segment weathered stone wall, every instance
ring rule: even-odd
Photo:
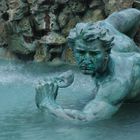
[[[105,11],[106,15],[108,15],[113,12],[116,11],[130,7],[132,7],[132,6],[134,2],[134,0],[103,0],[105,4]]]
[[[0,3],[0,35],[3,31],[1,30],[4,29],[3,24],[7,23],[12,23],[12,25],[16,24],[16,29],[21,30],[20,34],[22,39],[22,33],[26,45],[31,38],[34,38],[33,41],[36,46],[31,49],[29,47],[25,46],[26,49],[29,49],[29,51],[25,51],[25,55],[34,52],[34,57],[32,58],[37,61],[41,61],[45,60],[49,61],[53,61],[53,59],[58,58],[63,59],[67,61],[73,62],[73,58],[71,54],[71,50],[67,48],[66,42],[66,38],[71,28],[72,28],[79,22],[93,22],[104,19],[110,14],[115,11],[116,11],[130,7],[132,7],[134,0],[5,0],[1,0]],[[31,31],[29,36],[29,32],[25,31],[25,24],[29,25]],[[31,23],[31,20],[34,20],[35,25]],[[17,35],[18,32],[12,32]],[[22,50],[16,53],[20,54]],[[10,48],[8,43],[8,46],[5,48]],[[0,41],[2,48],[2,41]],[[12,53],[12,48],[11,51]]]

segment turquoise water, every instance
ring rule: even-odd
[[[123,105],[119,112],[115,116],[108,120],[100,121],[95,123],[85,124],[73,123],[56,118],[42,112],[41,112],[36,108],[34,100],[35,96],[35,92],[34,88],[39,79],[43,79],[44,77],[48,77],[56,75],[64,71],[71,69],[75,72],[75,81],[72,86],[66,89],[61,90],[57,101],[63,106],[67,108],[75,108],[79,109],[83,107],[93,96],[91,93],[92,89],[92,84],[91,86],[92,79],[79,73],[77,69],[71,66],[62,65],[58,67],[53,66],[49,66],[46,64],[25,63],[17,62],[0,61],[0,140],[140,140],[140,104],[127,104]]]

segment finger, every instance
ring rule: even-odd
[[[53,90],[52,94],[53,92],[53,99],[56,100],[58,93],[58,88],[59,88],[57,84],[58,83],[54,83],[53,87],[54,85]]]
[[[45,87],[45,89],[48,93],[48,95],[51,95],[52,90],[53,86],[51,82],[47,82],[44,87]]]
[[[86,121],[86,115],[85,114],[80,112],[76,110],[65,109],[66,114],[73,119],[77,120]]]
[[[56,98],[57,92],[58,87],[56,83],[51,83],[50,86],[50,98],[53,100]]]
[[[36,88],[35,91],[36,89],[35,102],[38,108],[40,107],[40,103],[41,103],[43,99],[43,95],[41,94],[43,94],[41,88],[43,88],[39,85],[38,84]]]

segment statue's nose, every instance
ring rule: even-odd
[[[87,64],[91,61],[88,59],[84,59],[83,63],[86,64]]]
[[[91,55],[90,57],[89,53],[86,53],[85,57],[83,62],[86,63],[91,63]]]
[[[83,62],[83,66],[85,66],[85,67],[89,65],[90,63],[91,65],[91,60],[87,58],[86,59],[85,58]]]
[[[85,54],[85,56],[87,59],[91,57],[90,56],[88,52]]]

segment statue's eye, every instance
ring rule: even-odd
[[[82,55],[86,54],[84,53],[86,52],[82,50],[78,50],[78,52]]]
[[[92,51],[88,53],[93,56],[94,56],[99,54],[100,52],[95,51],[97,52]]]

